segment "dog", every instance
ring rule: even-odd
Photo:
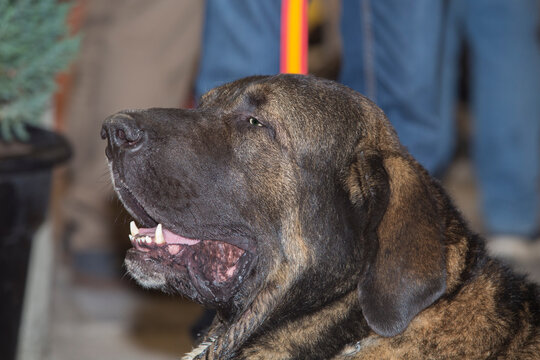
[[[121,111],[104,120],[101,136],[108,141],[106,152],[116,193],[138,224],[131,223],[131,248],[124,263],[132,277],[144,287],[184,296],[218,311],[214,322],[198,346],[183,359],[540,359],[540,289],[485,254],[483,240],[471,231],[442,188],[405,150],[381,109],[360,94],[333,81],[299,75],[253,76],[215,88],[203,96],[197,109],[154,109]]]

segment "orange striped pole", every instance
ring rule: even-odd
[[[282,0],[281,13],[281,37],[280,60],[280,73],[290,73],[307,74],[308,33],[307,12],[307,8],[308,0]]]

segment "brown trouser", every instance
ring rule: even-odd
[[[121,109],[153,107],[178,107],[184,104],[189,97],[195,74],[202,26],[203,2],[188,0],[93,0],[87,2],[85,18],[81,31],[83,37],[80,54],[75,64],[73,89],[69,99],[66,121],[67,133],[75,152],[68,169],[68,186],[61,212],[63,221],[71,230],[66,238],[68,247],[75,252],[110,249],[127,239],[112,236],[115,225],[126,227],[125,219],[118,219],[118,212],[110,210],[116,202],[110,182],[104,153],[105,143],[100,137],[101,123],[105,117]]]

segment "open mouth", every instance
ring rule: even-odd
[[[204,276],[205,280],[209,281],[211,285],[219,285],[229,281],[237,274],[241,267],[241,260],[246,251],[238,247],[222,241],[212,240],[202,240],[190,239],[183,237],[163,228],[161,224],[153,228],[138,228],[133,220],[130,224],[130,233],[129,238],[134,248],[138,251],[159,259],[171,261],[191,267],[190,272],[197,272]]]
[[[139,268],[148,274],[156,273],[165,274],[171,287],[196,301],[200,299],[208,305],[218,305],[229,300],[238,289],[254,264],[254,257],[247,240],[242,238],[225,240],[215,239],[193,239],[182,236],[166,228],[151,217],[129,189],[123,183],[117,190],[123,203],[132,214],[147,227],[138,228],[133,220],[130,224],[130,233],[129,238],[133,247],[129,250],[126,258],[139,264]],[[193,292],[193,287],[199,295]]]

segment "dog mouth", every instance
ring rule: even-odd
[[[166,263],[174,263],[178,265],[184,265],[190,274],[198,280],[203,277],[203,285],[210,286],[219,286],[232,281],[241,270],[243,256],[247,257],[246,250],[223,241],[190,239],[176,234],[166,229],[160,224],[153,228],[138,228],[133,220],[130,224],[130,240],[134,249],[144,257],[158,259]]]
[[[128,188],[123,183],[116,189],[127,210],[146,227],[137,227],[135,221],[130,222],[130,233],[129,238],[133,247],[128,252],[126,258],[126,265],[135,279],[145,286],[162,288],[162,290],[176,292],[206,305],[218,307],[228,301],[236,292],[254,265],[254,255],[251,242],[243,237],[236,237],[224,236],[223,239],[189,238],[178,234],[156,221],[146,211],[142,205]],[[162,283],[143,283],[145,278],[155,276],[167,278],[167,286],[165,289]],[[136,264],[135,268],[129,264]]]

